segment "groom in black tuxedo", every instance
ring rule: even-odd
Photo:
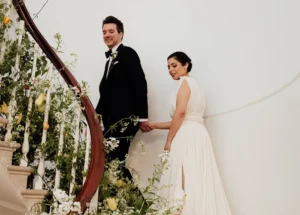
[[[111,125],[113,125],[120,120],[134,115],[139,117],[139,123],[135,126],[132,124],[126,129],[124,133],[121,133],[119,128],[115,131],[109,133],[105,135],[106,138],[111,137],[119,137],[130,136],[134,137],[139,128],[144,132],[150,131],[151,129],[148,124],[147,84],[138,54],[131,48],[123,45],[122,42],[124,31],[123,23],[113,16],[109,16],[104,19],[102,28],[103,32],[103,38],[105,43],[109,49],[106,53],[107,61],[105,67],[105,71],[99,87],[100,93],[100,99],[96,108],[96,112],[101,115],[104,127],[104,134],[109,130]],[[120,139],[119,147],[114,151],[109,154],[112,159],[118,158],[123,161],[128,152],[130,141],[124,139]],[[126,176],[130,177],[127,172]]]

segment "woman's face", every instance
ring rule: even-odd
[[[177,60],[173,57],[169,59],[168,60],[168,67],[169,73],[172,77],[175,80],[179,80],[181,76],[183,76],[187,75],[187,71],[188,63],[187,63],[184,65],[183,65]]]

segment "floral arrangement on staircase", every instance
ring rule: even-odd
[[[41,195],[38,200],[27,205],[28,209],[44,211],[52,205],[58,202],[54,193],[59,188],[70,195],[76,195],[83,184],[88,166],[90,151],[87,122],[82,114],[79,98],[88,91],[85,81],[81,85],[81,93],[75,88],[69,89],[47,58],[40,50],[38,46],[24,28],[24,23],[16,18],[12,5],[1,1],[0,6],[0,42],[1,46],[0,61],[0,140],[2,145],[14,151],[12,158],[8,157],[4,168],[13,168],[26,169],[26,177],[21,180],[25,181],[20,192],[39,191]],[[62,37],[56,33],[54,48],[56,52],[61,52]],[[72,53],[74,60],[65,64],[70,68],[74,67],[78,57]],[[42,204],[36,204],[43,199]]]
[[[91,148],[91,140],[88,123],[82,113],[82,108],[80,98],[88,93],[88,85],[84,82],[80,83],[81,91],[75,87],[69,88],[44,53],[42,53],[37,43],[33,40],[24,27],[24,23],[12,14],[13,5],[0,1],[0,8],[0,102],[0,154],[2,166],[6,169],[29,211],[35,214],[67,214],[71,211],[81,214],[81,205],[73,199],[79,192],[86,177],[90,160]],[[115,160],[111,161],[106,158],[106,163],[103,177],[98,190],[89,204],[86,214],[120,215],[118,214],[139,215],[147,214],[152,215],[160,214],[152,205],[167,205],[167,200],[155,195],[156,191],[162,188],[156,187],[160,176],[168,167],[166,154],[162,154],[161,163],[155,165],[153,177],[149,179],[149,184],[144,188],[138,188],[138,173],[133,169],[129,169],[133,175],[133,181],[125,178],[120,170],[121,166],[126,164],[126,161]],[[115,124],[111,129],[125,130],[129,123],[137,123],[136,117],[130,117]],[[104,140],[105,151],[108,153],[118,147],[118,140],[112,137]],[[53,48],[59,54],[62,50],[62,37],[56,33]],[[172,214],[182,208],[182,201],[164,211],[165,215]],[[70,68],[75,68],[78,56],[72,54],[74,61],[65,64]],[[5,148],[5,153],[1,151]]]
[[[156,195],[158,190],[167,188],[172,185],[164,185],[163,187],[159,187],[159,178],[168,168],[168,153],[163,153],[159,155],[161,158],[159,163],[154,166],[154,170],[151,178],[149,178],[147,186],[143,188],[139,187],[139,173],[128,165],[130,162],[131,157],[127,155],[125,160],[121,161],[117,159],[111,160],[109,154],[117,148],[119,143],[118,138],[110,137],[104,140],[104,142],[106,153],[106,162],[104,174],[99,189],[99,208],[97,214],[104,215],[170,215],[181,210],[184,199],[180,200],[171,206],[167,199]],[[119,130],[121,133],[125,131],[130,124],[137,124],[139,119],[131,115],[131,117],[123,119],[112,126],[110,128],[106,133],[114,133],[110,130]],[[122,170],[124,166],[131,172],[132,178],[131,180],[124,176]],[[159,213],[157,207],[158,205],[166,207],[163,213]],[[136,153],[145,153],[142,146],[142,151]],[[133,138],[131,137],[119,137],[122,138]]]

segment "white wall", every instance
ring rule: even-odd
[[[75,75],[79,80],[87,80],[91,88],[91,99],[95,106],[99,97],[98,85],[103,74],[105,60],[104,53],[107,49],[102,41],[101,22],[108,15],[115,15],[123,21],[125,26],[124,44],[133,47],[140,55],[149,85],[149,104],[150,120],[168,120],[168,95],[175,84],[168,75],[166,64],[167,56],[178,49],[184,51],[193,59],[194,67],[191,75],[198,79],[206,93],[208,103],[207,116],[238,107],[258,99],[275,91],[295,77],[300,72],[300,33],[299,28],[300,12],[300,2],[296,0],[251,0],[246,1],[228,0],[206,0],[148,0],[107,0],[97,1],[51,0],[36,20],[37,25],[49,41],[53,41],[52,37],[57,31],[63,35],[65,53],[78,53],[79,60]],[[206,125],[212,137],[215,151],[232,210],[234,215],[295,215],[300,214],[299,198],[300,194],[300,172],[299,168],[300,134],[299,130],[300,122],[300,100],[299,96],[300,80],[297,80],[289,87],[280,93],[260,103],[235,112],[206,119]],[[166,133],[157,132],[145,135],[137,135],[145,142],[147,153],[141,162],[146,168],[163,146]],[[26,0],[27,5],[32,14],[37,12],[45,0]],[[68,60],[67,54],[63,54],[63,59]],[[148,176],[143,174],[142,181]]]

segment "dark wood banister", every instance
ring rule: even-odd
[[[86,209],[88,204],[91,200],[101,180],[103,174],[105,161],[105,155],[103,145],[103,135],[97,115],[92,104],[87,96],[81,96],[81,102],[84,109],[83,113],[84,113],[87,119],[88,124],[90,128],[91,136],[91,160],[88,173],[85,181],[82,188],[79,193],[75,200],[81,202],[81,209],[83,213]],[[23,20],[27,29],[31,35],[55,67],[59,72],[69,86],[70,87],[77,87],[81,93],[81,89],[77,81],[74,77],[43,36],[38,29],[34,23],[27,9],[23,0],[13,0],[13,4],[21,20]]]

